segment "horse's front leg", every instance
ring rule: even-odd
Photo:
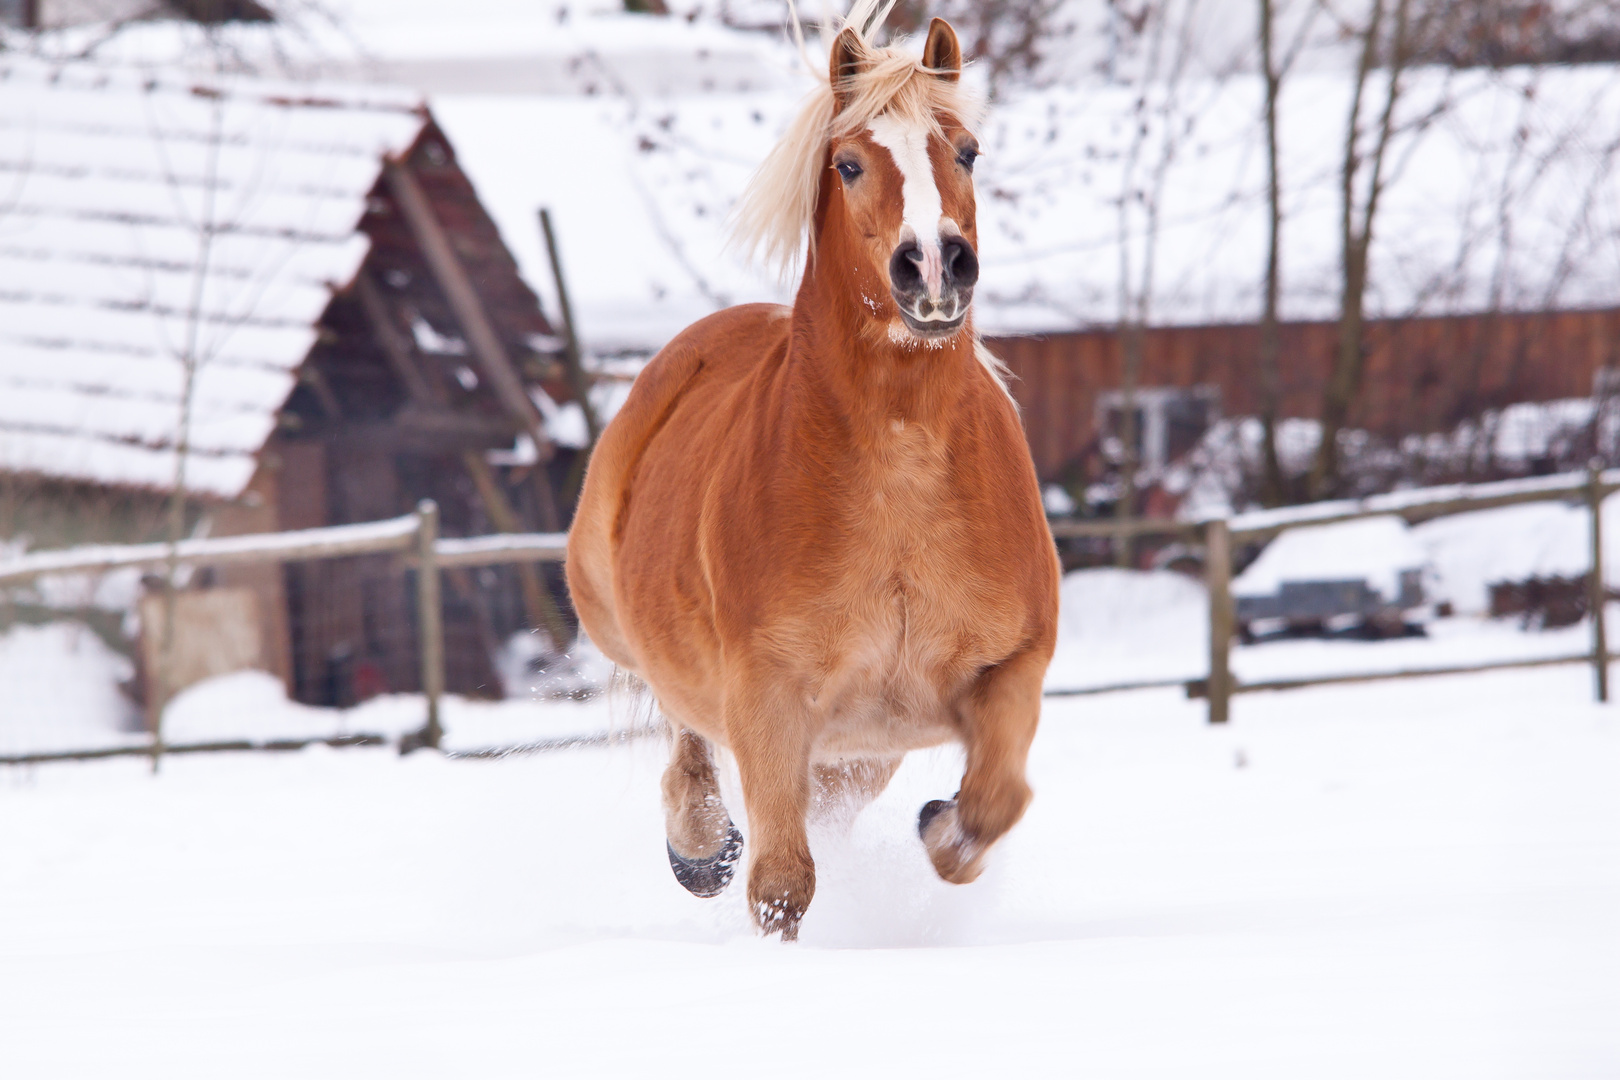
[[[690,729],[677,727],[671,758],[662,779],[669,861],[679,883],[695,895],[706,898],[716,896],[729,884],[742,849],[742,837],[733,825],[721,798],[708,741]]]
[[[961,787],[954,799],[929,802],[919,814],[919,832],[937,872],[946,881],[962,884],[975,880],[983,870],[987,850],[1021,818],[1033,794],[1025,780],[1025,764],[1039,717],[1042,684],[1050,650],[1027,650],[983,672],[974,683],[961,710],[967,761]]]
[[[748,896],[753,919],[762,933],[781,932],[784,941],[796,940],[799,924],[815,892],[815,872],[805,829],[811,786],[809,714],[804,702],[782,687],[786,681],[764,664],[733,679],[727,688],[725,707],[726,731],[738,766],[749,823],[750,867],[748,877]]]

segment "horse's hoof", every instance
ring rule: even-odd
[[[954,805],[954,800],[944,800],[936,799],[925,804],[919,813],[918,822],[918,836],[926,842],[928,829],[930,825],[939,814]]]
[[[730,884],[743,847],[743,837],[734,825],[728,823],[729,829],[727,837],[716,854],[705,859],[687,859],[680,855],[665,841],[670,864],[678,883],[699,898],[710,898],[718,895]]]

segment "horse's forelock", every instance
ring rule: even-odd
[[[800,112],[751,179],[731,218],[731,244],[787,278],[796,272],[807,232],[812,226],[828,142],[864,131],[877,116],[886,114],[904,122],[924,125],[934,134],[943,135],[942,115],[968,128],[977,125],[983,109],[980,100],[959,81],[941,78],[913,57],[893,47],[878,48],[866,44],[863,70],[841,81],[836,93],[830,82],[822,81],[806,100]]]

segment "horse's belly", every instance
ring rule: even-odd
[[[853,651],[845,667],[824,682],[820,704],[821,717],[815,751],[819,758],[886,756],[947,743],[957,738],[956,702],[966,687],[965,675],[947,662],[943,652],[896,635],[888,641],[867,641],[866,648]]]

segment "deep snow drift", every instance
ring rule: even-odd
[[[1033,1076],[1315,1078],[1611,1077],[1620,1064],[1620,712],[1591,704],[1587,672],[1569,668],[1240,697],[1229,730],[1206,728],[1200,707],[1167,690],[1048,702],[1030,767],[1037,800],[977,885],[953,888],[933,878],[913,830],[918,805],[955,789],[960,761],[949,752],[912,755],[885,796],[848,824],[815,829],[819,889],[796,947],[753,938],[739,887],[711,902],[685,895],[666,867],[656,786],[663,753],[657,740],[485,762],[357,749],[170,759],[155,779],[138,760],[0,770],[0,1030],[8,1075],[23,1077],[682,1076]],[[727,799],[746,830],[734,782]]]

